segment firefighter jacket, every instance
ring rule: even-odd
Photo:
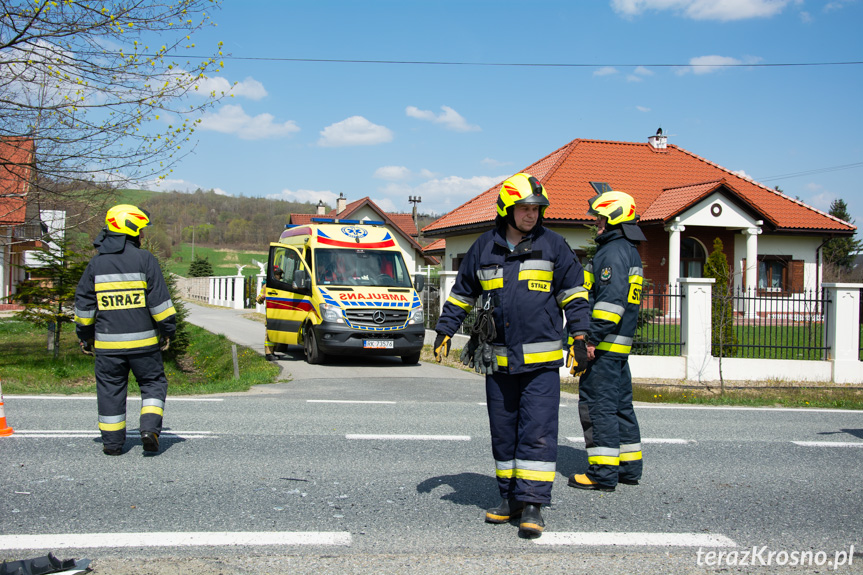
[[[75,296],[75,311],[76,333],[81,341],[93,341],[94,353],[108,355],[125,355],[150,352],[160,349],[160,336],[171,338],[176,330],[176,312],[158,262],[150,252],[139,248],[135,240],[126,235],[103,230],[93,245],[98,248],[98,254],[92,258],[78,284]]]
[[[627,238],[622,229],[609,228],[596,237],[597,250],[595,256],[585,269],[585,285],[588,289],[591,313],[588,343],[596,347],[597,351],[603,351],[626,358],[630,352],[637,324],[641,300],[643,277],[642,263],[635,244]]]
[[[499,369],[515,374],[547,367],[561,367],[563,358],[563,315],[570,333],[587,330],[589,313],[587,291],[583,285],[583,268],[572,256],[572,252],[562,236],[538,224],[511,252],[506,241],[504,224],[481,235],[469,249],[460,266],[453,288],[443,307],[436,331],[452,337],[482,295],[482,305],[492,304],[495,336],[492,342]]]

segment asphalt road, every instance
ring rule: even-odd
[[[477,375],[434,365],[403,366],[397,358],[362,358],[309,367],[298,348],[281,359],[285,381],[240,394],[188,398],[168,397],[161,454],[145,457],[134,431],[139,400],[129,399],[130,431],[126,454],[106,458],[99,449],[95,398],[6,397],[6,416],[15,433],[0,440],[0,559],[11,560],[53,553],[61,558],[90,558],[96,573],[143,575],[265,573],[478,573],[532,570],[550,573],[863,573],[861,461],[863,454],[863,413],[822,410],[738,409],[637,406],[644,439],[645,475],[642,484],[602,494],[568,488],[565,477],[586,467],[575,396],[564,395],[561,413],[560,451],[553,503],[544,513],[548,530],[536,540],[519,537],[516,524],[485,525],[482,511],[497,502],[482,379]],[[207,311],[233,338],[245,331],[239,317]]]

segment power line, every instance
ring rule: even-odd
[[[405,60],[376,60],[342,59],[300,58],[266,57],[255,57],[233,56],[228,55],[218,58],[222,60],[311,63],[383,64],[390,65],[420,65],[453,66],[506,67],[558,67],[581,68],[626,67],[659,68],[697,68],[772,67],[819,67],[830,66],[863,65],[863,61],[807,62],[763,63],[726,63],[680,64],[658,63],[651,64],[625,63],[597,63],[593,64],[583,63],[536,63],[437,61]],[[199,59],[209,59],[213,56],[183,55],[183,57]]]
[[[815,169],[763,178],[752,178],[757,181],[763,182],[787,179],[809,175],[824,173],[849,169],[863,167],[863,162],[842,165]]]

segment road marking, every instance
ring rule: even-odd
[[[863,442],[838,442],[816,441],[792,441],[793,444],[806,447],[855,447],[859,448],[863,447]]]
[[[0,549],[6,550],[15,549],[88,548],[148,547],[211,547],[234,546],[291,545],[351,545],[351,534],[346,532],[149,532],[145,533],[88,533],[17,535],[0,535]]]
[[[75,400],[79,400],[96,401],[96,396],[69,396],[15,395],[4,395],[4,399],[19,399],[62,400],[66,401]],[[170,396],[167,401],[172,402],[222,402],[225,398],[208,398],[186,397],[178,397]],[[126,402],[140,402],[142,398],[129,397]]]
[[[333,403],[356,404],[396,404],[396,401],[385,401],[363,400],[307,400],[308,403]]]
[[[707,406],[685,405],[677,404],[673,405],[663,404],[637,404],[633,407],[637,409],[679,409],[702,410],[725,410],[748,411],[796,412],[835,413],[848,413],[863,414],[863,411],[859,410],[830,409],[826,408],[789,408],[767,407],[741,407],[719,406]]]
[[[470,441],[472,437],[468,436],[433,435],[381,435],[347,434],[345,439],[368,440],[406,440],[437,441]]]
[[[694,440],[692,440],[673,438],[642,438],[640,443],[663,444],[693,444],[698,443]],[[567,440],[574,443],[584,443],[584,437],[566,437]]]
[[[99,438],[101,436],[98,430],[16,430],[12,437],[35,438],[66,438],[70,437]],[[192,439],[193,438],[219,438],[210,431],[178,431],[176,432],[163,432],[159,437],[163,439],[172,438]],[[135,433],[139,430],[130,430],[130,433]]]
[[[655,533],[621,532],[617,533],[599,532],[546,532],[534,542],[539,545],[567,545],[590,546],[655,546],[678,547],[737,547],[734,541],[722,535],[716,535],[692,533]]]

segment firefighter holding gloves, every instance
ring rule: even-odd
[[[526,173],[519,173],[504,181],[499,193],[495,229],[485,232],[468,250],[436,327],[437,336],[433,347],[437,362],[450,353],[451,338],[472,308],[477,307],[477,318],[461,360],[485,376],[487,404],[496,474],[501,500],[497,507],[487,510],[485,520],[491,523],[503,523],[518,517],[521,533],[538,536],[545,528],[540,506],[550,503],[556,469],[560,384],[559,369],[563,364],[563,317],[570,335],[583,337],[588,327],[588,302],[581,265],[572,257],[572,251],[560,235],[544,227],[541,222],[550,203],[546,190],[536,178]],[[586,353],[574,356],[575,370],[585,369]]]
[[[572,475],[567,481],[570,486],[587,490],[614,491],[618,483],[637,485],[642,475],[642,457],[640,431],[632,403],[632,383],[628,360],[636,328],[641,299],[643,267],[636,245],[646,238],[636,223],[635,202],[630,195],[617,191],[606,191],[590,199],[588,214],[597,218],[596,255],[585,271],[585,285],[589,288],[591,316],[587,340],[587,349],[590,361],[579,383],[579,414],[584,433],[589,466],[585,473]]]
[[[176,312],[158,262],[150,252],[140,248],[140,232],[150,223],[149,214],[136,206],[124,204],[109,208],[106,217],[106,226],[93,243],[99,252],[90,261],[78,284],[75,296],[75,312],[76,332],[84,352],[94,354],[99,425],[104,453],[108,455],[121,455],[126,437],[126,401],[129,370],[135,375],[141,392],[140,435],[144,451],[154,453],[159,451],[159,442],[168,383],[164,372],[162,352],[167,350],[176,328]]]

